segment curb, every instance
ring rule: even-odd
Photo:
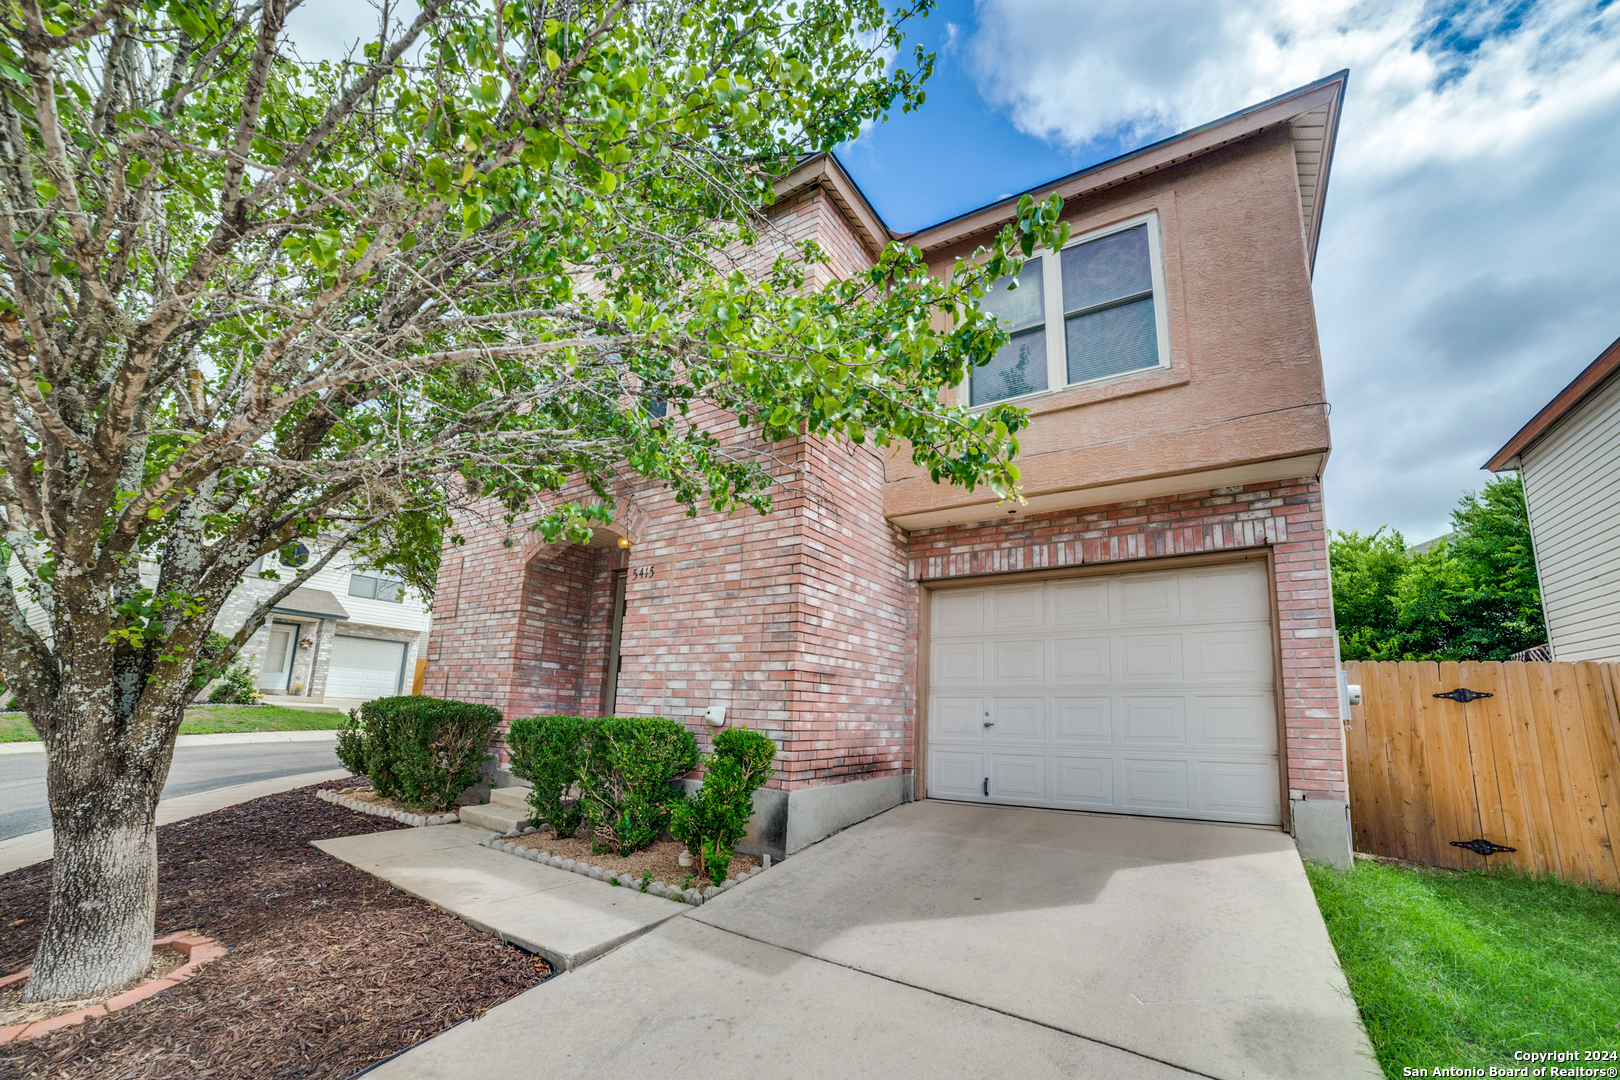
[[[392,819],[414,827],[448,824],[457,822],[459,818],[455,812],[433,815],[421,815],[354,799],[321,787],[314,792],[318,799],[336,804],[360,813]]]
[[[699,906],[723,892],[763,872],[767,868],[761,864],[742,876],[729,879],[721,885],[702,889],[681,890],[657,881],[649,882],[644,890],[639,880],[623,873],[615,874],[600,867],[544,853],[536,849],[511,843],[510,837],[525,835],[536,830],[532,827],[506,835],[490,834],[481,845],[517,857],[574,873],[600,881],[607,882],[693,906]]]
[[[215,939],[188,931],[181,931],[157,938],[153,943],[154,949],[170,945],[188,958],[185,964],[161,978],[151,980],[96,1004],[54,1017],[12,1026],[0,1029],[0,1045],[32,1039],[82,1022],[87,1019],[103,1016],[153,996],[194,977],[202,966],[225,955],[228,950]],[[16,974],[0,979],[0,988],[26,980],[32,968],[26,968]]]

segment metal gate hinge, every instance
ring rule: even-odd
[[[1488,856],[1493,854],[1517,852],[1517,848],[1499,845],[1484,839],[1474,839],[1467,841],[1451,841],[1451,845],[1471,851],[1482,856]]]
[[[1483,692],[1477,692],[1467,688],[1459,688],[1448,692],[1432,694],[1434,698],[1448,699],[1465,704],[1476,700],[1493,697],[1493,693]]]

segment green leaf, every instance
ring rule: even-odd
[[[56,185],[48,180],[41,179],[35,182],[36,189],[39,193],[42,199],[48,201],[54,199],[58,193],[58,189]]]

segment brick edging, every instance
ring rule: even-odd
[[[680,890],[657,881],[650,882],[644,891],[639,880],[622,873],[615,874],[600,867],[544,853],[536,849],[512,843],[508,836],[491,833],[481,844],[492,849],[605,882],[616,882],[621,886],[694,906],[698,906],[738,884],[763,872],[766,868],[761,865],[739,877],[729,879],[721,885],[702,889]],[[522,833],[508,835],[522,835],[536,830],[531,828]]]
[[[392,819],[416,827],[454,823],[460,820],[455,812],[433,815],[421,815],[350,798],[341,793],[322,788],[316,790],[316,797],[358,812]]]
[[[32,1039],[82,1022],[90,1018],[103,1016],[146,999],[191,979],[204,965],[226,954],[227,948],[215,939],[187,931],[181,931],[157,938],[153,943],[154,949],[170,946],[187,956],[186,963],[163,977],[151,980],[99,1003],[51,1018],[0,1028],[0,1045]],[[0,988],[26,980],[31,972],[31,967],[0,979]]]

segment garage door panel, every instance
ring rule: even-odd
[[[1059,804],[1082,809],[1111,809],[1114,805],[1114,779],[1115,763],[1112,757],[1083,757],[1067,755],[1055,755],[1053,759],[1053,801]]]
[[[1038,585],[998,588],[991,592],[991,604],[993,615],[993,628],[998,630],[1038,628],[1044,626],[1044,602],[1043,589]]]
[[[967,685],[976,686],[986,682],[985,660],[986,644],[981,641],[959,642],[937,642],[931,650],[930,679],[934,684],[945,687]]]
[[[1110,579],[1079,579],[1081,580],[1054,583],[1051,587],[1053,625],[1059,627],[1100,627],[1111,623],[1110,598],[1112,583]]]
[[[1276,719],[1272,700],[1268,695],[1252,694],[1241,696],[1222,697],[1201,696],[1195,697],[1196,741],[1208,745],[1240,746],[1270,752],[1276,737]]]
[[[986,629],[983,616],[984,600],[984,590],[980,589],[943,591],[932,598],[931,609],[931,628],[935,635],[968,634],[981,632]]]
[[[1141,572],[940,592],[931,610],[936,634],[930,653],[928,795],[1115,812],[1277,824],[1280,794],[1270,590],[1262,562]]]
[[[1124,776],[1124,795],[1123,806],[1128,809],[1157,813],[1173,812],[1190,813],[1191,805],[1188,796],[1188,762],[1179,760],[1158,760],[1125,758],[1122,763]]]
[[[1183,697],[1147,697],[1127,696],[1122,699],[1122,733],[1125,744],[1138,744],[1151,743],[1181,745],[1186,744],[1186,703]]]
[[[1112,698],[1094,697],[1078,698],[1064,697],[1055,699],[1054,722],[1054,739],[1059,742],[1079,742],[1105,744],[1112,742]]]
[[[1199,778],[1199,787],[1203,795],[1200,810],[1211,816],[1268,823],[1278,818],[1278,790],[1275,761],[1225,762],[1204,760],[1195,763]]]
[[[1270,597],[1264,578],[1247,565],[1202,568],[1185,572],[1183,592],[1188,620],[1195,622],[1236,622],[1269,621]]]
[[[988,716],[985,700],[979,697],[942,697],[934,696],[931,706],[930,732],[933,737],[954,739],[971,738],[977,741],[981,736],[984,721]]]
[[[945,797],[981,797],[984,774],[982,754],[955,751],[936,751],[930,755],[930,774],[928,782],[930,792]]]
[[[1011,740],[1040,742],[1046,740],[1046,726],[1045,721],[1046,699],[1042,697],[994,697],[991,703],[991,717],[994,726],[990,730],[991,738],[1000,741]]]
[[[1112,681],[1112,640],[1108,637],[1087,637],[1083,638],[1058,638],[1053,641],[1056,665],[1055,676],[1056,681],[1105,684]]]
[[[1117,579],[1121,600],[1121,618],[1125,624],[1142,623],[1164,624],[1180,621],[1181,598],[1179,577],[1175,572],[1133,574]]]
[[[343,698],[373,698],[396,695],[401,692],[402,674],[406,650],[406,642],[338,635],[334,639],[329,663],[325,692],[327,696]]]
[[[1117,679],[1121,682],[1183,682],[1183,643],[1181,634],[1151,635],[1136,635],[1125,637],[1121,644],[1121,663]]]
[[[1045,786],[1046,758],[1042,755],[1018,755],[993,753],[989,755],[991,764],[990,785],[992,797],[1025,802],[1036,802],[1045,800]]]
[[[1039,684],[1044,678],[1046,643],[1044,639],[1016,641],[998,641],[993,643],[993,679],[998,684],[1005,684],[1009,682]]]
[[[1265,682],[1272,678],[1272,649],[1269,635],[1262,627],[1211,631],[1190,634],[1190,658],[1188,678],[1202,682],[1216,681]]]

